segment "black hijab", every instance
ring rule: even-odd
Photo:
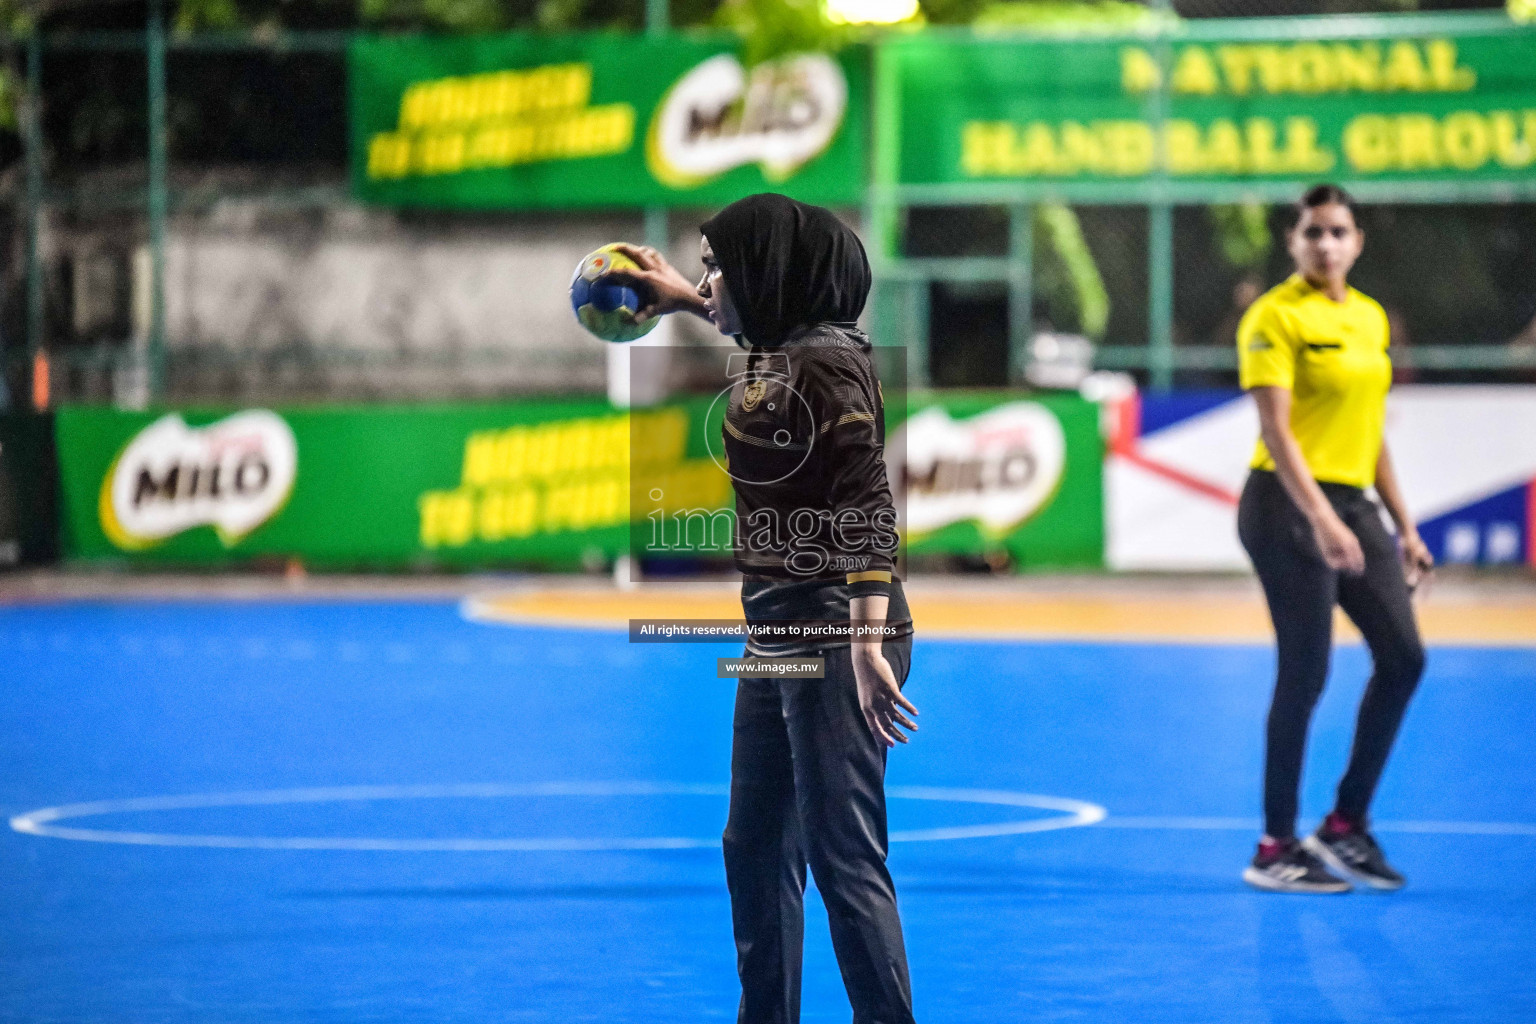
[[[858,236],[826,208],[801,203],[779,194],[762,193],[732,203],[700,227],[710,243],[749,342],[765,346],[779,345],[795,327],[820,322],[852,324],[863,310],[871,285],[871,270]]]

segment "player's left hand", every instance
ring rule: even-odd
[[[876,740],[888,747],[894,747],[897,742],[906,743],[910,740],[898,726],[914,732],[918,727],[903,711],[917,716],[918,711],[903,695],[888,661],[877,644],[853,644],[852,659],[860,706],[869,727]]]
[[[1405,579],[1410,590],[1414,590],[1433,574],[1434,559],[1417,532],[1413,531],[1401,538],[1401,555],[1404,565]]]
[[[616,243],[614,247],[632,260],[638,266],[639,270],[615,270],[610,272],[609,277],[639,285],[648,303],[636,312],[635,320],[642,321],[654,316],[681,311],[693,312],[703,317],[703,302],[697,293],[695,285],[670,264],[662,253],[653,247],[626,243]]]

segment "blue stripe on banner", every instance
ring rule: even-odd
[[[1530,553],[1528,549],[1531,484],[1523,484],[1418,524],[1420,534],[1438,562],[1442,564],[1516,564],[1528,560]]]
[[[1146,393],[1141,396],[1141,435],[1145,436],[1164,428],[1194,417],[1243,396],[1243,392],[1236,389],[1210,389],[1172,392],[1164,394]]]

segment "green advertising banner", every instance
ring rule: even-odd
[[[258,408],[133,413],[101,408],[63,407],[56,418],[64,554],[73,559],[209,565],[296,558],[318,567],[522,565],[569,569],[625,553],[631,542],[630,517],[647,513],[686,518],[733,507],[730,481],[706,442],[711,402],[699,400],[625,412],[594,400],[483,405],[274,410]],[[906,481],[910,551],[977,554],[1006,549],[1021,567],[1102,564],[1103,552],[1102,450],[1096,406],[1080,399],[981,392],[926,398],[898,428],[890,449],[894,470]],[[640,485],[666,493],[664,507],[629,491]],[[720,555],[729,552],[729,529],[721,535]]]
[[[861,202],[865,179],[867,83],[863,55],[795,54],[748,69],[736,58],[734,41],[723,37],[587,35],[551,36],[507,35],[458,38],[356,38],[348,49],[353,190],[362,200],[383,204],[448,207],[517,208],[716,204],[768,189],[823,205]]]
[[[568,567],[622,553],[627,546],[631,438],[641,439],[647,477],[665,479],[677,500],[718,508],[730,500],[729,481],[709,457],[696,422],[704,410],[681,405],[625,413],[596,400],[533,402],[506,405],[284,410],[261,409],[134,413],[96,408],[63,408],[57,418],[65,554],[71,558],[205,564],[293,556],[321,566],[476,565],[496,562]]]
[[[1536,169],[1536,28],[1439,35],[1327,34],[1323,21],[1296,21],[1285,38],[1238,37],[1238,29],[1201,25],[1166,40],[1053,41],[914,36],[889,44],[879,57],[899,91],[899,181],[905,185],[997,181],[1138,182],[1163,173],[1181,183],[1316,179],[1401,182],[1533,179]]]
[[[975,391],[911,397],[911,413],[890,441],[887,454],[901,461],[905,496],[906,546],[910,555],[1005,553],[1018,569],[1103,565],[1104,555],[1103,447],[1098,406],[1073,394],[1030,395],[1013,392]]]

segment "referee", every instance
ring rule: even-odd
[[[1283,892],[1345,892],[1355,881],[1383,891],[1402,887],[1405,878],[1389,865],[1368,827],[1370,803],[1406,709],[1424,669],[1425,657],[1409,594],[1434,564],[1404,503],[1384,438],[1385,402],[1391,381],[1388,321],[1380,304],[1346,284],[1364,241],[1352,199],[1336,185],[1317,185],[1302,196],[1288,241],[1297,272],[1257,300],[1241,320],[1237,335],[1241,386],[1253,394],[1260,417],[1260,437],[1238,509],[1238,533],[1264,588],[1278,643],[1277,679],[1268,718],[1264,783],[1265,833],[1243,879],[1259,889]],[[1329,671],[1334,605],[1340,606],[1360,630],[1373,658],[1373,673],[1361,703],[1352,750],[1332,811],[1304,842],[1295,837],[1299,782],[1310,718]],[[1397,528],[1396,544],[1366,490],[1373,487]]]
[[[901,693],[911,662],[912,624],[900,581],[893,578],[896,518],[884,461],[884,410],[868,339],[855,326],[872,283],[869,264],[858,237],[828,210],[766,193],[734,202],[702,226],[703,279],[695,289],[652,248],[625,247],[642,269],[628,274],[655,296],[639,316],[683,310],[702,315],[749,352],[739,357],[721,432],[737,502],[735,562],[743,574],[742,601],[751,634],[745,654],[755,658],[820,657],[825,678],[741,677],[734,712],[730,808],[723,843],[742,993],[737,1017],[742,1024],[793,1024],[799,1020],[804,892],[808,864],[827,908],[834,949],[857,1024],[910,1024],[913,1019],[909,976],[894,888],[886,863],[888,843],[884,778],[887,751],[914,729],[915,709]],[[841,638],[769,635],[760,627],[795,623],[839,626]],[[849,625],[880,631],[848,637]]]

